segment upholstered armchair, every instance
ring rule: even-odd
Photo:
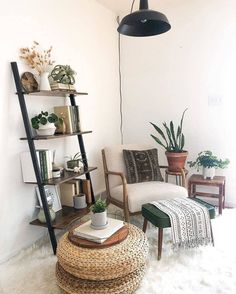
[[[123,154],[123,150],[145,150],[152,149],[152,146],[144,145],[138,145],[130,144],[128,145],[119,145],[107,147],[102,150],[102,154],[105,178],[107,197],[107,201],[123,209],[124,213],[125,221],[129,222],[130,216],[140,213],[143,204],[153,201],[165,199],[171,199],[179,197],[188,197],[187,189],[184,187],[170,183],[166,183],[162,181],[147,181],[129,184],[127,182],[127,174]],[[185,172],[181,170],[183,186],[185,186]],[[162,169],[166,169],[168,166],[158,166]]]

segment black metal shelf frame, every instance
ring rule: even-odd
[[[32,161],[37,183],[39,190],[45,215],[46,221],[52,247],[54,254],[56,254],[57,242],[55,235],[54,229],[51,222],[48,204],[46,198],[44,187],[44,184],[42,180],[39,166],[37,158],[35,145],[34,140],[35,136],[32,133],[31,127],[30,123],[26,104],[24,95],[25,94],[22,89],[19,72],[18,67],[16,62],[11,62],[11,66],[14,78],[17,93],[24,124],[27,139]],[[88,168],[88,164],[82,134],[77,134],[80,150],[82,154],[82,158],[85,168]],[[91,186],[92,200],[94,203],[94,194],[90,174],[89,172],[85,174],[86,179],[90,180]],[[75,94],[69,93],[70,102],[72,106],[76,106],[75,98]]]

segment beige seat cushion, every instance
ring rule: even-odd
[[[188,197],[187,189],[186,188],[169,183],[160,182],[156,181],[147,182],[131,184],[127,184],[128,194],[128,199],[129,211],[132,213],[141,211],[141,208],[143,204],[158,200],[171,199],[179,197]],[[111,189],[111,197],[122,202],[123,202],[123,189],[122,184]]]

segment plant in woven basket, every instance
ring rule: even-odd
[[[107,222],[107,212],[106,207],[107,209],[107,205],[106,201],[100,198],[92,205],[91,210],[92,214],[91,219],[91,224],[92,228],[96,229],[100,229],[106,227],[108,223]]]
[[[56,65],[52,71],[50,75],[50,76],[55,82],[59,83],[72,85],[75,84],[75,80],[74,75],[77,73],[68,65]]]
[[[66,163],[68,169],[75,169],[73,168],[79,167],[81,161],[81,163],[83,163],[82,156],[80,152],[78,152],[73,156],[68,156],[64,157],[69,159]]]

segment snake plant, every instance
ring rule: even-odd
[[[185,143],[185,138],[183,132],[182,134],[184,116],[187,109],[185,109],[182,115],[180,123],[177,128],[178,129],[175,129],[173,121],[171,121],[170,120],[169,127],[165,121],[163,124],[164,128],[164,132],[155,124],[151,122],[150,123],[155,129],[159,135],[159,138],[151,134],[151,137],[168,152],[184,152],[183,148]]]

